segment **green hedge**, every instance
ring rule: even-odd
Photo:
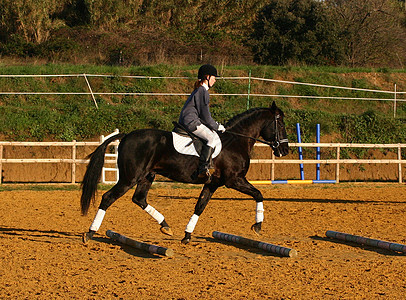
[[[156,128],[171,130],[173,121],[178,119],[178,115],[187,96],[96,96],[98,110],[89,95],[76,95],[72,96],[60,95],[0,95],[0,116],[1,114],[0,130],[5,140],[32,141],[57,140],[57,141],[88,140],[113,131],[118,127],[123,133],[139,128]],[[249,107],[269,106],[274,99],[285,112],[287,128],[290,140],[296,140],[295,123],[301,123],[303,142],[314,142],[316,124],[321,124],[322,134],[333,136],[342,142],[365,143],[406,143],[406,105],[402,103],[398,104],[397,118],[393,118],[392,103],[385,101],[364,101],[275,98],[250,96]],[[95,74],[164,76],[185,76],[189,79],[132,79],[120,77],[88,77],[94,91],[101,92],[160,92],[191,93],[198,66],[189,66],[185,67],[164,65],[126,68],[99,66],[41,65],[30,66],[2,67],[0,73],[5,74]],[[247,76],[250,69],[253,77],[264,77],[344,86],[381,89],[392,86],[394,82],[398,84],[398,90],[405,88],[401,80],[405,74],[396,70],[381,72],[377,70],[356,70],[325,68],[289,68],[242,66],[222,69],[222,76]],[[46,78],[0,78],[0,91],[65,92],[88,92],[84,77],[80,77]],[[296,86],[262,82],[251,80],[251,93],[261,94],[312,95],[344,97],[354,96],[350,91],[340,90],[328,90],[316,87]],[[223,123],[235,115],[247,110],[247,97],[237,96],[211,96],[211,110],[215,119]],[[212,93],[247,93],[248,81],[219,79]],[[369,80],[372,74],[379,77],[380,86]],[[362,91],[358,96],[371,97]],[[382,97],[381,93],[373,97]],[[365,79],[358,79],[365,74]]]

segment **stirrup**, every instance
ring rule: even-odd
[[[211,174],[207,169],[206,172],[202,172],[199,174],[198,174],[197,178],[200,182],[200,180],[205,181],[202,183],[208,184],[206,183],[210,183],[212,179]]]
[[[196,176],[200,179],[202,179],[206,177],[210,177],[211,174],[210,173],[209,169],[204,169],[206,170],[202,170],[201,172],[198,172],[198,176]]]
[[[207,166],[203,168],[203,167],[198,168],[195,172],[195,178],[199,180],[200,181],[204,181],[204,183],[210,183],[212,178],[211,177],[212,173],[214,173],[214,169],[209,169],[209,167]]]

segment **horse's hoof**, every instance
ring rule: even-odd
[[[172,229],[168,226],[162,226],[160,229],[161,232],[167,235],[172,236],[173,236],[173,232]]]
[[[89,240],[91,240],[94,234],[94,232],[90,232],[92,231],[84,233],[82,235],[82,242],[86,244]]]
[[[181,241],[181,243],[185,245],[189,243],[191,240],[190,238],[183,238]]]
[[[181,243],[185,245],[189,243],[191,240],[191,233],[185,232],[185,236],[184,237],[181,241]]]
[[[261,227],[262,223],[256,223],[251,226],[251,230],[257,235],[259,236],[261,231]]]

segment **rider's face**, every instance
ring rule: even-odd
[[[214,76],[209,76],[208,79],[208,83],[211,88],[215,83],[216,81],[216,77]]]

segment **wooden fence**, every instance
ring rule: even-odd
[[[345,164],[394,164],[398,166],[398,181],[402,184],[402,164],[406,165],[406,159],[402,159],[402,150],[406,148],[406,144],[354,144],[332,143],[289,143],[290,147],[310,147],[331,148],[335,149],[336,157],[331,159],[305,159],[301,160],[297,159],[293,159],[275,158],[273,154],[271,159],[251,159],[251,164],[271,164],[271,172],[270,179],[274,181],[275,173],[275,165],[280,164],[335,164],[336,168],[335,177],[336,183],[340,182],[340,165]],[[71,180],[67,179],[66,183],[70,183],[74,184],[79,182],[76,175],[76,166],[79,164],[87,164],[89,160],[85,158],[77,158],[77,147],[90,146],[97,147],[101,142],[81,142],[73,141],[71,142],[0,142],[0,174],[3,175],[3,164],[14,164],[31,163],[35,164],[52,163],[66,163],[71,164]],[[5,146],[48,147],[71,147],[71,158],[3,158],[3,150]],[[340,151],[344,148],[357,148],[380,149],[397,149],[397,159],[346,159],[340,158]],[[116,160],[106,158],[105,164],[114,164]],[[256,144],[256,147],[269,147],[269,146],[261,144]],[[114,142],[109,145],[114,146],[119,142]],[[0,185],[2,182],[2,176],[0,176]]]
[[[13,164],[32,163],[36,164],[49,163],[66,163],[71,164],[71,179],[70,183],[68,180],[65,182],[74,184],[78,182],[76,174],[76,166],[79,164],[88,164],[89,160],[85,158],[77,158],[77,148],[87,146],[95,147],[95,148],[101,144],[100,142],[79,142],[75,141],[69,142],[0,142],[0,174],[3,175],[3,164]],[[4,158],[3,152],[4,146],[31,147],[71,147],[71,158]],[[106,159],[104,164],[112,163],[116,163],[116,160],[110,160]],[[118,145],[118,142],[114,142],[109,145]],[[2,180],[3,176],[0,176],[0,184],[3,183]]]
[[[336,158],[332,159],[302,159],[304,160],[296,159],[288,159],[278,158],[276,159],[272,152],[272,159],[251,159],[251,164],[267,163],[271,165],[271,180],[274,180],[275,176],[274,169],[275,171],[275,164],[335,164],[336,168],[335,177],[336,182],[340,183],[340,165],[345,164],[396,164],[398,167],[398,182],[402,184],[402,164],[406,164],[406,159],[402,159],[402,149],[406,149],[406,144],[362,144],[340,143],[289,143],[290,148],[295,147],[308,147],[313,148],[317,147],[324,148],[335,148]],[[341,148],[357,148],[380,149],[397,149],[397,159],[346,159],[340,158]],[[261,144],[255,144],[259,147],[268,147],[267,145]]]

